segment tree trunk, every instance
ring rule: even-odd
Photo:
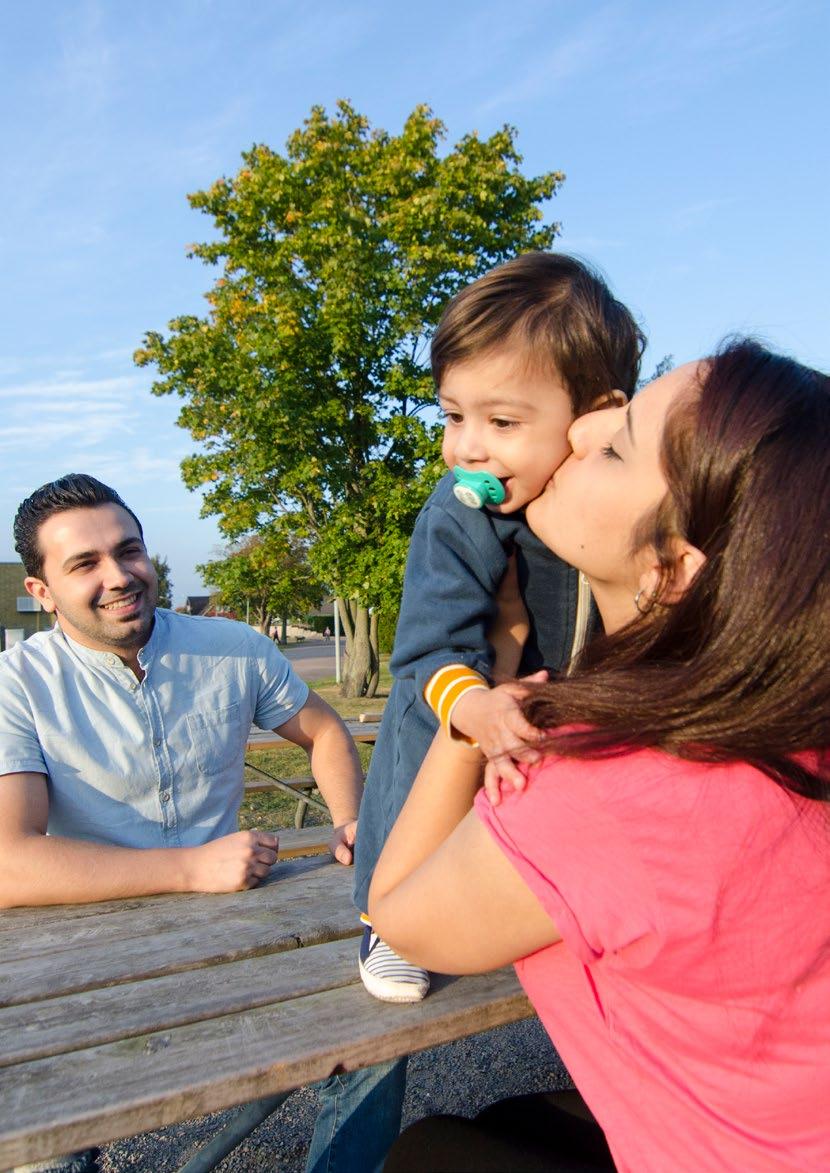
[[[354,636],[354,621],[355,605],[353,601],[341,598],[337,598],[335,602],[339,610],[341,621],[341,628],[346,640],[345,651],[345,656],[348,658],[351,652]]]
[[[379,671],[380,667],[379,660],[378,619],[378,612],[374,609],[371,614],[369,632],[370,658],[370,668],[366,692],[367,697],[372,698],[376,696],[379,680]]]
[[[369,637],[369,616],[367,607],[356,605],[351,652],[348,656],[346,670],[341,687],[341,695],[345,697],[360,697],[366,694],[367,681],[371,670],[371,651]]]
[[[287,642],[287,616],[283,616],[281,622],[281,630],[280,641],[283,646],[285,646]]]

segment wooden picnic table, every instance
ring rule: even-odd
[[[288,1090],[326,1077],[527,1017],[532,1012],[511,970],[461,979],[438,979],[424,1003],[401,1006],[381,1004],[363,991],[356,964],[358,924],[351,900],[352,871],[319,856],[280,860],[262,887],[229,895],[174,895],[0,912],[0,1169],[97,1144]],[[280,833],[285,852],[320,848],[330,828]]]
[[[281,778],[246,759],[246,766],[257,775],[256,781],[245,781],[245,789],[249,792],[256,790],[267,791],[278,789],[297,797],[294,825],[296,829],[303,828],[309,805],[313,805],[328,818],[328,810],[322,801],[311,796],[317,792],[315,779],[311,776],[303,777]],[[265,749],[278,750],[296,748],[295,744],[271,730],[262,730],[252,725],[246,747],[246,755],[252,751]],[[347,729],[356,743],[375,745],[376,741],[380,714],[373,715],[369,724],[359,720],[349,720],[345,722]]]

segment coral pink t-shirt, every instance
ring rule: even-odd
[[[796,798],[747,765],[711,766],[681,761],[655,751],[638,751],[600,762],[553,758],[531,771],[525,792],[507,791],[496,808],[480,793],[475,810],[556,925],[563,940],[517,963],[518,976],[577,1085],[605,1131],[617,1168],[635,1173],[799,1170],[830,1171],[830,806]]]

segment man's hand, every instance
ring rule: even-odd
[[[187,863],[187,891],[209,893],[232,892],[255,887],[266,877],[277,858],[278,836],[268,831],[252,830],[236,832],[198,847],[184,850],[189,852]]]
[[[453,728],[477,742],[482,752],[488,760],[485,772],[485,788],[491,801],[495,804],[499,801],[498,779],[502,778],[518,789],[523,789],[526,777],[517,767],[517,762],[532,764],[540,760],[542,755],[537,747],[544,738],[544,732],[531,725],[521,713],[520,702],[528,692],[526,684],[547,681],[547,673],[543,670],[523,680],[504,684],[490,690],[472,689],[460,698],[452,713]]]
[[[353,863],[353,848],[355,840],[357,827],[357,820],[353,820],[335,828],[329,842],[329,849],[334,858],[343,865],[348,866]]]

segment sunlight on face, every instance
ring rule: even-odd
[[[690,362],[646,386],[628,405],[590,413],[574,421],[569,433],[572,452],[552,478],[541,496],[529,504],[526,515],[530,527],[552,551],[587,574],[605,621],[607,613],[631,615],[633,602],[648,551],[632,551],[635,529],[647,513],[658,505],[668,489],[659,463],[667,410],[693,387],[699,364]]]

